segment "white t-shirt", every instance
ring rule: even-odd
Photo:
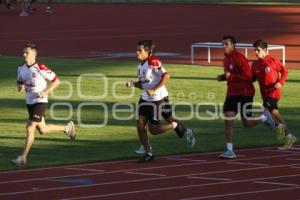
[[[168,96],[168,92],[165,86],[160,87],[160,88],[155,91],[154,95],[150,96],[148,94],[146,90],[154,87],[159,83],[161,79],[167,72],[163,67],[158,57],[154,56],[150,56],[146,62],[142,64],[142,63],[139,64],[137,68],[137,75],[139,80],[142,84],[143,92],[142,90],[141,98],[146,101],[158,101]]]
[[[48,101],[48,97],[46,96],[42,98],[37,97],[37,94],[43,91],[47,88],[47,82],[46,80],[50,81],[54,81],[58,78],[54,72],[52,71],[46,66],[40,63],[36,62],[36,63],[30,66],[24,64],[18,67],[17,82],[19,84],[23,84],[25,85],[26,97],[26,103],[29,104],[33,104],[39,102],[47,103]]]

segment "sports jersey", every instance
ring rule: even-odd
[[[252,96],[255,94],[255,90],[252,81],[252,72],[250,66],[249,66],[247,58],[236,50],[235,50],[230,54],[225,56],[224,61],[223,59],[224,70],[230,72],[230,76],[227,80],[227,96]]]
[[[275,85],[278,81],[282,85],[284,84],[287,78],[288,74],[288,70],[276,59],[268,55],[263,59],[261,59],[257,61],[254,61],[252,65],[252,71],[255,79],[257,79],[259,83],[262,98],[264,99],[268,97],[271,97],[275,99],[280,99],[281,94],[281,90],[276,88],[275,89]]]
[[[168,92],[165,86],[158,88],[152,96],[148,95],[147,90],[153,88],[160,82],[162,78],[167,72],[162,65],[158,57],[154,56],[150,56],[144,63],[140,63],[137,68],[137,75],[140,82],[141,82],[143,91],[142,90],[141,98],[146,101],[158,101],[164,98],[164,97],[168,96]]]
[[[46,96],[41,98],[37,97],[37,94],[43,91],[47,88],[47,80],[54,82],[58,78],[54,72],[52,71],[46,66],[40,63],[36,62],[36,63],[30,66],[24,64],[18,67],[17,79],[17,83],[20,84],[24,84],[26,93],[26,103],[29,104],[33,104],[38,102],[42,102],[47,103],[48,101],[48,97]]]

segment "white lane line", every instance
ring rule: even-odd
[[[141,175],[150,176],[158,176],[163,177],[167,175],[159,174],[149,173],[135,172],[124,172],[127,174]]]
[[[293,168],[298,168],[299,169],[300,168],[300,164],[290,164],[290,166],[288,167]]]
[[[102,170],[90,169],[81,168],[67,167],[69,168],[65,168],[63,169],[69,170],[73,170],[84,171],[99,172],[103,172],[106,170]]]
[[[270,166],[268,164],[264,164],[254,163],[245,163],[233,161],[228,161],[230,162],[226,162],[229,163],[238,164],[242,165],[246,165],[261,166]]]
[[[279,149],[275,150],[277,149],[271,150],[273,149],[268,149],[263,151],[273,152],[282,153],[282,152],[286,153],[290,153],[290,155],[295,154],[299,154],[300,152],[300,151],[296,151],[286,150],[281,150]]]
[[[253,181],[253,183],[266,184],[276,185],[285,186],[299,187],[299,185],[298,184],[294,184],[280,183],[274,182],[260,181]]]
[[[300,147],[293,147],[290,149],[295,150],[300,150]]]
[[[227,170],[211,172],[201,173],[196,173],[184,175],[171,176],[161,177],[151,178],[139,179],[123,181],[108,182],[86,185],[69,186],[63,187],[49,188],[41,190],[38,192],[49,191],[54,191],[67,189],[82,188],[98,186],[109,185],[118,184],[129,183],[133,183],[149,181],[158,180],[163,180],[175,178],[179,178],[193,176],[197,176],[214,174],[225,173],[237,172],[250,170],[269,169],[279,167],[286,167],[290,165],[277,165],[279,166],[258,167],[241,169],[231,170]],[[241,182],[251,181],[262,180],[266,180],[274,178],[278,178],[295,177],[300,176],[300,172],[299,174],[293,175],[278,176],[254,179],[244,180],[233,181],[230,183]],[[0,196],[14,195],[19,194],[23,194],[32,193],[33,191],[28,190],[26,191],[12,192],[8,193],[4,193],[0,194]],[[213,183],[213,185],[218,184],[222,184],[222,182],[218,182],[220,183]],[[207,184],[203,184],[199,186],[203,186]],[[228,181],[227,181],[223,183],[228,183]]]
[[[0,172],[0,174],[6,174],[21,173],[25,172],[40,171],[56,169],[62,169],[68,167],[74,167],[91,166],[95,166],[100,165],[98,166],[105,165],[120,163],[123,163],[132,161],[136,161],[136,159],[128,159],[130,160],[126,160],[108,161],[103,161],[96,163],[90,163],[70,165],[60,166],[48,167],[32,169],[28,169],[12,171],[6,171]]]
[[[186,178],[197,179],[211,180],[224,181],[232,181],[232,179],[220,178],[206,177],[195,176],[191,176]]]
[[[165,159],[172,160],[185,161],[200,162],[206,162],[207,160],[192,159],[178,158],[172,157],[167,158]]]
[[[209,186],[225,184],[240,183],[258,180],[264,180],[265,178],[261,179],[250,179],[235,181],[230,181],[214,183],[205,184],[187,185],[182,186],[168,187],[152,189],[140,190],[125,192],[113,193],[97,195],[87,196],[78,197],[62,199],[60,200],[75,200],[84,199],[97,198],[113,196],[118,196],[131,194],[135,194],[149,192],[156,192],[161,191],[178,189],[189,188],[201,187],[205,186]],[[215,197],[222,197],[222,195],[217,195],[213,196],[210,196],[200,197],[200,199],[210,198]],[[237,193],[223,194],[225,195],[229,195],[244,194],[243,192],[241,193]],[[198,197],[196,198],[187,198],[191,200],[194,199],[198,199]],[[298,188],[300,188],[300,187],[293,187],[293,189]],[[280,188],[284,190],[287,189],[289,188]],[[257,191],[261,191],[263,190],[259,190]],[[268,191],[272,191],[274,190],[270,190]]]
[[[282,188],[276,189],[262,190],[258,190],[247,192],[230,193],[228,194],[215,195],[199,197],[188,198],[180,199],[178,200],[196,200],[207,199],[223,197],[236,196],[249,194],[262,193],[268,192],[283,191],[288,190],[299,189],[300,187],[292,187],[288,188]]]
[[[300,158],[286,158],[286,160],[296,161],[300,161]]]
[[[187,166],[197,164],[201,164],[199,163],[189,163],[185,164],[169,165],[164,166],[150,167],[141,168],[137,168],[125,170],[112,171],[108,172],[109,171],[102,172],[98,172],[92,173],[94,172],[88,173],[84,173],[71,175],[59,176],[49,177],[39,178],[27,179],[10,181],[6,181],[0,182],[0,184],[15,183],[24,182],[37,181],[44,180],[48,180],[60,178],[65,178],[76,177],[93,175],[106,174],[110,174],[127,172],[136,171],[146,170],[157,169],[162,169],[166,168]]]
[[[6,181],[0,182],[0,186],[2,184],[14,183],[25,182],[34,181],[47,180],[59,178],[65,178],[74,177],[91,175],[106,174],[120,173],[124,172],[135,171],[147,170],[154,169],[162,169],[176,167],[188,166],[205,164],[206,165],[210,164],[225,163],[229,161],[223,160],[218,160],[220,161],[202,162],[196,163],[191,163],[168,165],[162,166],[150,167],[140,168],[142,167],[132,169],[122,170],[112,171],[98,172],[92,173],[94,172],[88,173],[77,174],[71,175],[60,176],[48,177],[39,178],[25,179],[9,181]],[[244,161],[255,160],[264,159],[279,158],[287,156],[291,156],[291,154],[286,154],[288,155],[269,156],[265,156],[252,158],[246,159],[248,158],[243,159],[239,159],[239,161]],[[282,165],[285,166],[291,166],[289,165]],[[300,153],[298,154],[299,156],[300,154]]]
[[[119,163],[124,163],[132,161],[134,161],[137,159],[128,159],[130,160],[126,160],[108,161],[103,161],[96,163],[75,164],[71,165],[60,166],[48,167],[31,169],[27,169],[12,171],[6,171],[0,172],[0,174],[6,174],[19,173],[35,171],[41,171],[55,169],[61,169],[65,167],[73,167],[92,166],[99,166],[112,164]],[[220,152],[208,152],[204,153],[198,153],[186,154],[182,154],[170,156],[162,156],[158,158],[161,158],[177,157],[196,156],[209,155],[213,154],[217,154]],[[235,150],[236,152],[251,151],[255,151],[269,149],[274,149],[274,147],[262,147],[258,148],[254,148],[246,149]]]

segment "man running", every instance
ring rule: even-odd
[[[253,98],[255,91],[252,81],[252,72],[248,62],[247,58],[235,49],[236,39],[232,36],[226,36],[222,39],[225,55],[223,62],[224,68],[224,74],[218,76],[218,81],[227,81],[227,93],[226,98],[224,103],[225,125],[226,149],[224,153],[223,153],[218,157],[222,158],[233,159],[237,157],[233,150],[233,125],[234,119],[238,113],[240,113],[243,125],[247,128],[263,123],[264,123],[268,126],[273,130],[275,129],[275,124],[269,111],[265,110],[263,114],[258,118],[251,118],[252,112],[252,106]]]
[[[76,135],[74,123],[70,121],[64,126],[46,124],[44,114],[46,110],[48,101],[48,94],[58,87],[60,83],[59,79],[53,71],[52,71],[46,66],[36,61],[37,53],[37,48],[35,44],[30,43],[25,46],[23,54],[25,62],[24,64],[18,67],[18,71],[17,84],[18,91],[26,91],[26,102],[29,116],[26,127],[26,137],[25,146],[22,152],[23,153],[11,162],[19,167],[26,165],[28,155],[34,141],[35,133],[36,128],[41,135],[46,134],[54,132],[64,132],[73,140],[75,139]],[[51,81],[50,87],[47,87],[47,81]]]
[[[252,71],[254,76],[254,80],[257,80],[259,84],[264,107],[269,110],[276,124],[276,133],[278,141],[284,141],[284,146],[280,148],[286,150],[291,148],[297,139],[294,135],[290,133],[285,122],[282,118],[279,112],[278,103],[280,99],[281,95],[281,90],[286,81],[288,74],[288,70],[280,63],[281,62],[268,54],[268,43],[262,40],[258,40],[253,43],[253,45],[257,59],[257,61],[254,61],[252,65]]]
[[[139,101],[138,111],[137,130],[141,144],[143,145],[145,152],[144,156],[138,161],[143,162],[150,162],[155,158],[151,152],[147,132],[147,126],[151,134],[157,135],[174,129],[178,134],[179,137],[186,136],[188,143],[188,147],[191,148],[195,145],[195,137],[193,131],[184,127],[181,122],[173,118],[168,98],[168,92],[165,85],[170,76],[166,70],[162,65],[159,58],[153,54],[155,46],[152,40],[144,40],[137,43],[137,58],[140,62],[137,73],[138,77],[138,82],[127,81],[127,87],[136,87],[141,89],[142,91],[141,97]],[[169,122],[163,125],[159,123],[162,115]]]

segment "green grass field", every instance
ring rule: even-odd
[[[96,61],[45,59],[40,60],[52,68],[59,76],[62,81],[69,81],[73,90],[70,98],[56,98],[50,97],[49,108],[53,103],[62,102],[69,102],[74,110],[72,118],[77,123],[79,106],[83,103],[102,103],[108,106],[108,125],[102,128],[77,126],[78,140],[73,142],[68,140],[67,136],[58,133],[42,136],[36,134],[36,139],[29,157],[28,168],[35,167],[76,163],[93,162],[104,160],[138,158],[133,150],[139,146],[134,119],[125,121],[115,120],[112,111],[113,106],[117,103],[128,102],[134,105],[138,101],[140,92],[136,90],[133,97],[120,99],[113,96],[113,87],[116,94],[123,97],[131,93],[123,84],[127,79],[135,79],[137,62]],[[16,89],[16,71],[18,64],[22,63],[21,58],[7,57],[0,57],[0,80],[1,84],[0,103],[0,170],[16,169],[8,161],[20,154],[24,143],[25,125],[27,118],[27,112],[23,93],[18,93]],[[205,102],[222,104],[225,96],[225,83],[216,82],[215,77],[223,71],[220,67],[204,67],[189,65],[177,65],[165,64],[172,77],[167,85],[171,98],[172,103],[188,102],[194,105]],[[183,121],[187,126],[191,127],[196,131],[197,141],[196,147],[191,150],[187,149],[185,140],[177,138],[176,134],[172,132],[157,136],[150,136],[155,155],[161,155],[224,150],[223,122],[221,119],[213,120],[198,120],[195,115],[191,120]],[[300,93],[299,95],[300,70],[290,70],[288,83],[284,86],[282,99],[280,103],[281,111],[293,133],[299,137],[299,121]],[[235,148],[241,148],[274,145],[278,144],[273,134],[263,125],[250,129],[243,128],[239,120],[235,125]],[[77,78],[83,74],[103,74],[107,77],[108,85],[106,97],[98,100],[83,99],[78,95]],[[84,124],[98,124],[103,122],[104,111],[98,106],[82,107],[81,119]],[[81,85],[82,94],[91,96],[103,94],[103,80],[96,77],[90,77],[82,80]],[[67,107],[57,106],[54,111],[56,117],[68,117],[69,113]],[[69,92],[70,85],[63,84],[55,91],[55,96],[66,96]],[[182,117],[191,114],[186,106],[177,106],[176,114]],[[48,123],[64,124],[66,120],[52,120],[48,109],[47,116]],[[201,107],[200,114],[205,116],[205,107]],[[129,116],[133,112],[126,112],[118,115]],[[260,103],[260,95],[257,91],[256,101]]]

